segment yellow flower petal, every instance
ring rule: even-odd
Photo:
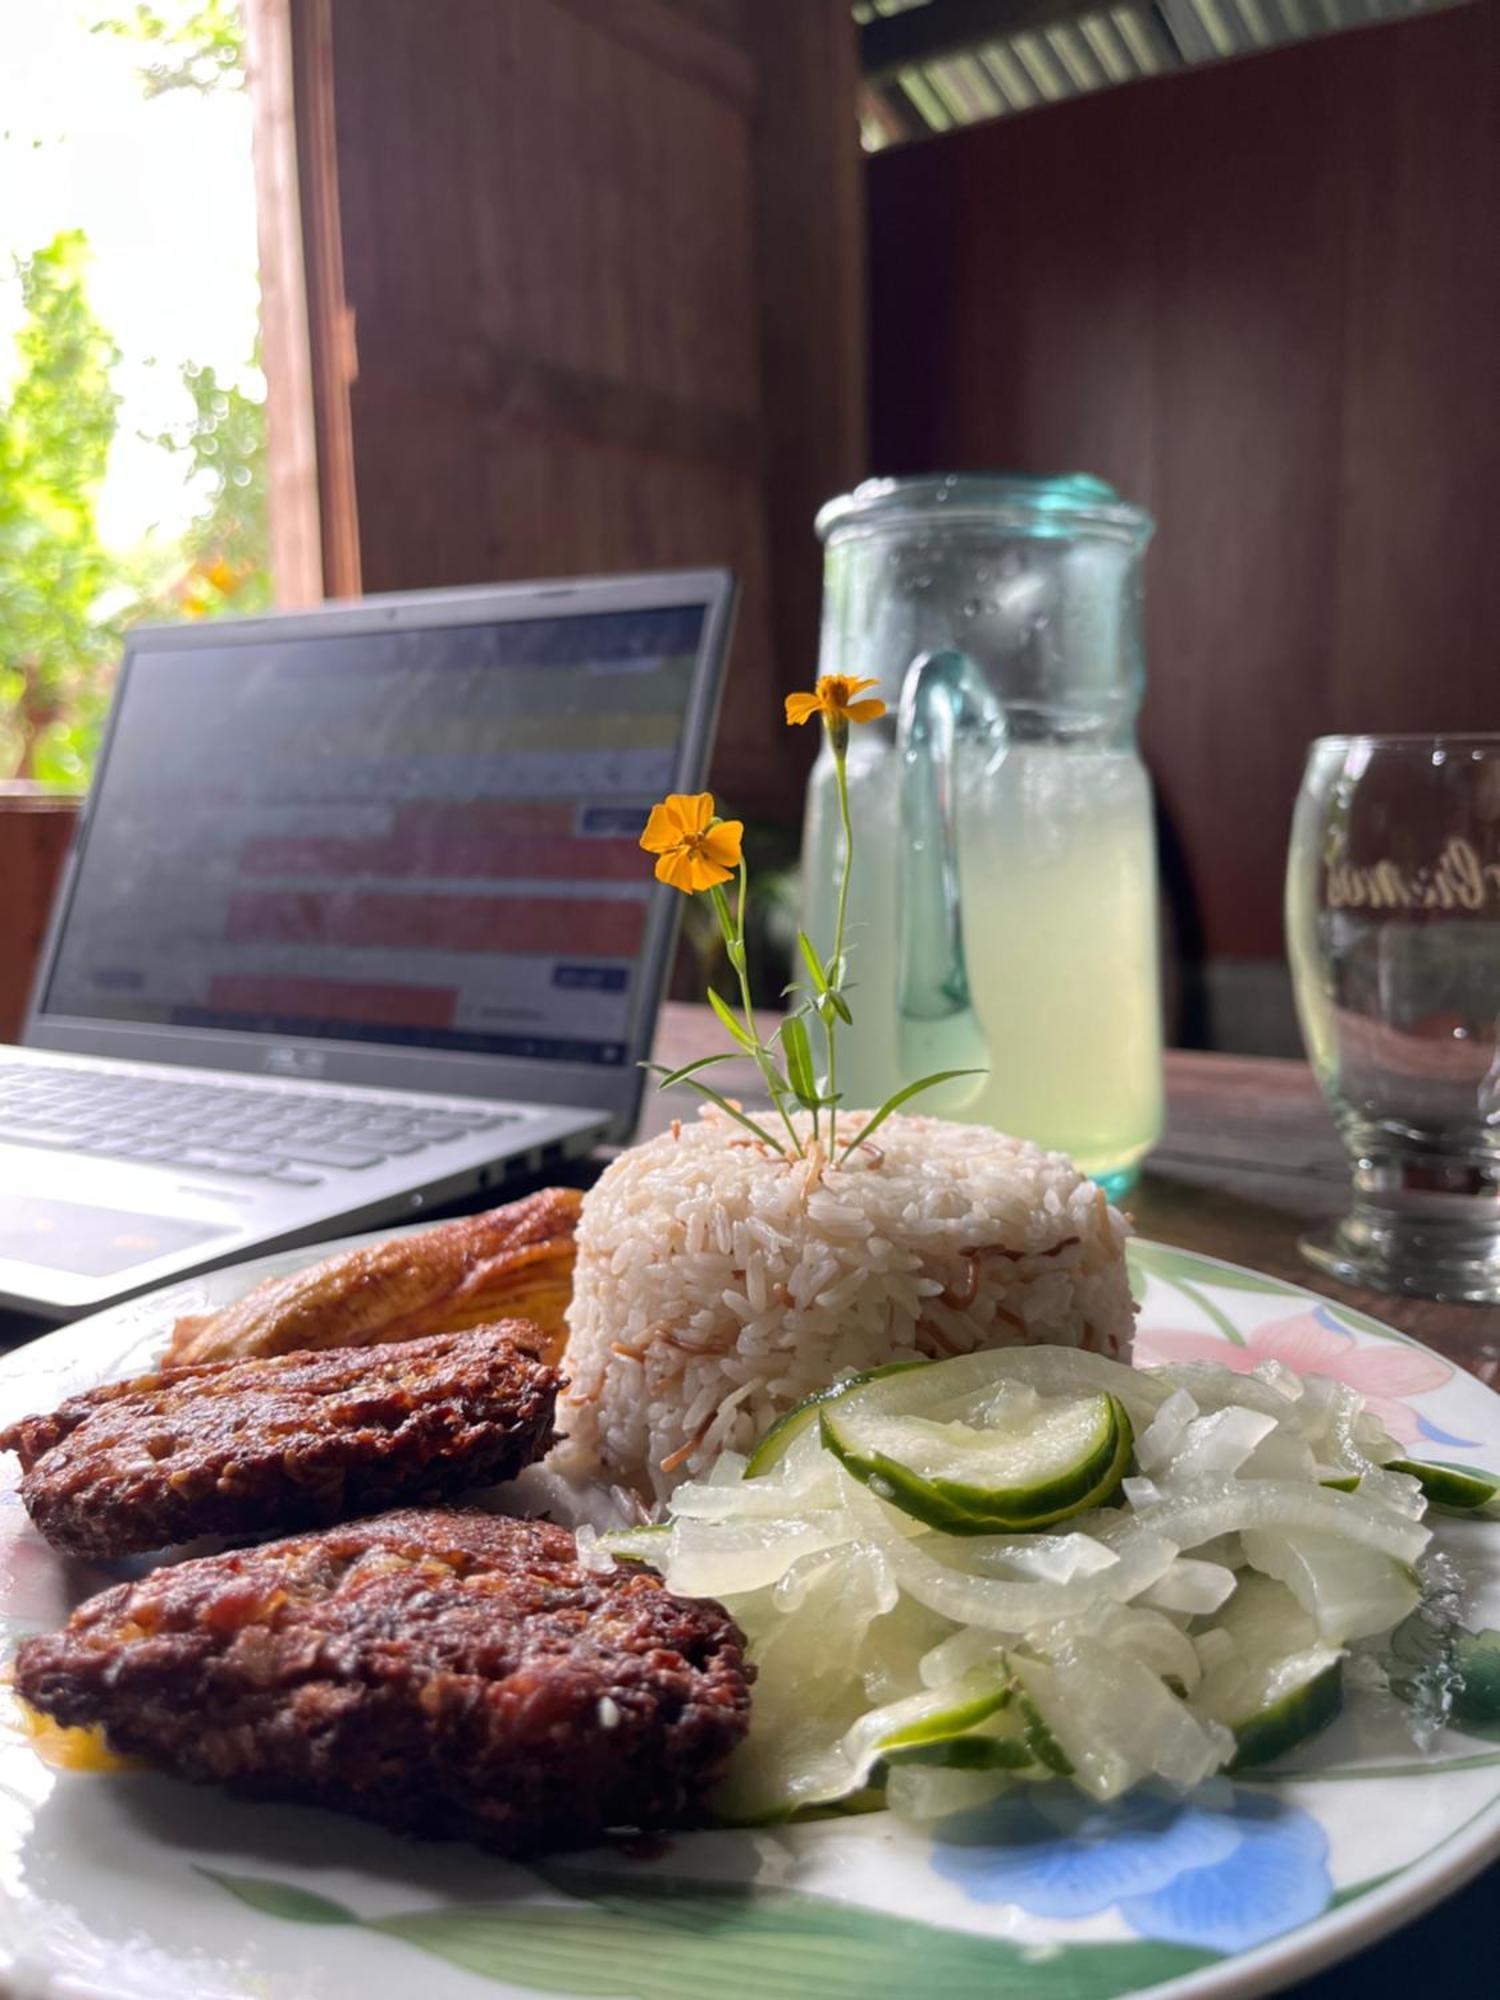
[[[877,699],[858,700],[850,704],[845,711],[849,720],[855,723],[861,723],[876,719],[886,713],[886,703]],[[863,683],[860,685],[869,685],[872,683]]]
[[[804,724],[819,711],[822,705],[817,694],[804,693],[796,693],[786,697],[785,706],[787,723],[794,726]]]
[[[663,853],[676,845],[683,836],[676,814],[671,811],[672,800],[653,806],[639,844],[646,852]]]
[[[878,686],[878,679],[873,677],[866,678],[849,678],[845,680],[846,698],[857,695],[867,688]]]
[[[685,846],[678,846],[661,854],[655,865],[655,874],[657,879],[686,894],[693,894],[699,885],[694,878],[697,864],[693,855]]]
[[[702,835],[697,851],[714,867],[724,869],[727,875],[738,868],[742,854],[743,823],[738,821],[723,821]]]
[[[679,809],[684,833],[690,835],[701,835],[708,827],[714,815],[714,799],[712,793],[705,792],[697,795],[672,795],[668,802]]]
[[[733,871],[720,865],[700,852],[692,856],[694,889],[699,890],[719,885],[730,880]]]

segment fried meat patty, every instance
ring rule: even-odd
[[[65,1725],[101,1725],[110,1746],[196,1781],[220,1781],[241,1792],[339,1807],[416,1834],[468,1837],[517,1855],[590,1842],[610,1828],[657,1828],[690,1821],[748,1724],[750,1678],[741,1633],[719,1604],[675,1596],[654,1573],[632,1564],[601,1573],[583,1566],[567,1529],[473,1510],[405,1510],[312,1534],[162,1568],[83,1603],[61,1633],[25,1640],[16,1658],[16,1686],[25,1700]]]
[[[0,1433],[0,1447],[20,1454],[22,1499],[42,1535],[63,1551],[95,1560],[159,1549],[205,1534],[237,1534],[320,1525],[404,1501],[435,1499],[512,1477],[548,1450],[560,1377],[540,1356],[544,1338],[529,1322],[515,1321],[365,1350],[335,1350],[165,1368],[72,1397],[50,1416],[27,1417]]]

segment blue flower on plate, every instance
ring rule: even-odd
[[[1230,1953],[1258,1946],[1324,1911],[1332,1893],[1324,1831],[1309,1814],[1266,1793],[1214,1780],[1186,1798],[1147,1788],[1105,1808],[1061,1786],[1019,1788],[991,1807],[946,1819],[935,1828],[933,1864],[977,1902],[1011,1902],[1035,1916],[1079,1919],[1114,1908],[1141,1937]]]

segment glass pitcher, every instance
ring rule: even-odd
[[[851,1108],[878,1104],[901,1084],[940,1069],[977,1068],[984,1074],[939,1087],[909,1107],[988,1124],[1067,1152],[1114,1194],[1129,1186],[1161,1127],[1162,1081],[1155,850],[1149,782],[1135,747],[1135,720],[1143,688],[1141,563],[1153,523],[1101,481],[1085,477],[948,476],[871,481],[822,508],[816,527],[826,546],[820,672],[878,677],[887,718],[851,732],[848,771],[855,853],[847,931],[854,1028],[840,1031],[840,1095]],[[810,780],[804,847],[805,927],[824,953],[831,947],[842,842],[831,754],[825,744]]]

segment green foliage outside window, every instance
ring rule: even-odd
[[[88,303],[88,245],[82,231],[67,231],[16,264],[24,310],[13,386],[0,394],[0,779],[19,776],[68,790],[86,786],[124,630],[135,621],[257,612],[271,604],[264,403],[208,366],[186,363],[179,369],[192,414],[151,441],[177,456],[200,504],[173,551],[121,555],[104,547],[95,509],[116,430],[119,399],[111,382],[120,351]],[[243,35],[236,0],[166,0],[95,22],[93,32],[118,36],[140,45],[139,79],[148,99],[182,88],[204,93],[244,86]]]
[[[110,382],[118,351],[88,304],[85,280],[87,245],[81,231],[61,234],[18,267],[26,318],[17,339],[19,374],[0,408],[0,754],[10,774],[67,784],[77,780],[78,738],[97,729],[104,679],[118,643],[118,627],[103,611],[107,591],[121,579],[99,536],[94,505],[115,430],[118,399]]]
[[[131,11],[95,22],[92,32],[135,42],[153,53],[139,71],[145,95],[150,99],[182,88],[205,94],[220,88],[243,88],[243,32],[237,0],[206,0],[206,4],[171,7],[166,11],[139,3]]]

